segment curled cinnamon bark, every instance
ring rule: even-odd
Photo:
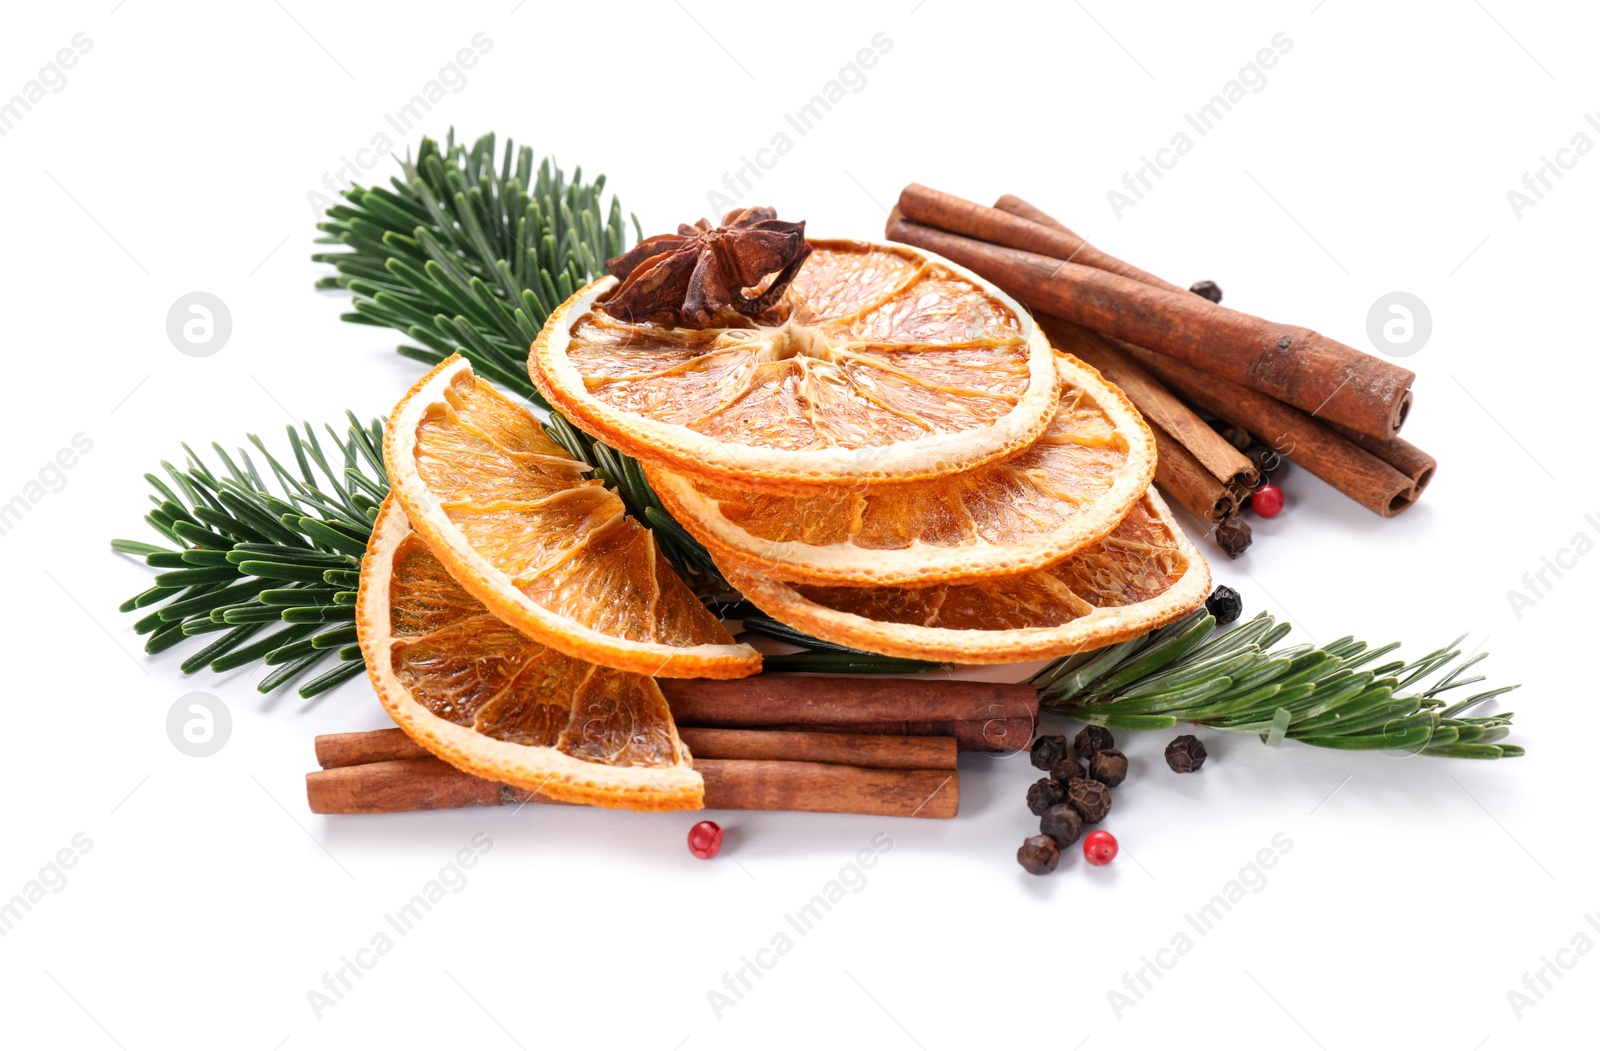
[[[1054,222],[1046,223],[1035,214],[1023,214],[1021,209],[1038,212],[1019,198],[1007,196],[991,208],[913,182],[903,190],[898,203],[899,211],[909,220],[1009,247],[1038,253],[1096,268],[1174,292],[1183,291],[1176,286],[1100,250],[1066,227]]]
[[[1274,323],[1218,305],[1186,291],[1173,291],[1119,274],[1042,254],[1005,247],[908,220],[896,210],[887,224],[888,239],[928,249],[970,268],[1007,289],[1033,310],[1056,315],[1103,334],[1151,349],[1170,358],[1207,370],[1236,384],[1370,436],[1385,439],[1394,437],[1410,409],[1413,373],[1301,327]]]
[[[1414,503],[1416,487],[1411,479],[1310,416],[1277,401],[1186,364],[1142,348],[1121,344],[1121,348],[1185,399],[1207,411],[1250,432],[1279,453],[1379,515],[1392,518]]]

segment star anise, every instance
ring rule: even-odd
[[[676,234],[661,234],[645,239],[628,252],[607,261],[607,270],[622,282],[603,305],[607,313],[626,321],[659,320],[688,327],[707,328],[727,309],[753,319],[775,306],[812,250],[804,236],[804,224],[778,220],[772,207],[755,207],[729,212],[716,228],[703,218],[693,225],[681,224]]]

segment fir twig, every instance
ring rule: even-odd
[[[354,309],[344,320],[399,329],[418,344],[397,347],[402,355],[433,364],[456,352],[470,359],[479,374],[547,408],[530,381],[526,365],[529,348],[551,311],[585,284],[602,274],[605,260],[625,252],[627,236],[621,206],[614,194],[604,206],[604,175],[585,183],[580,167],[570,178],[547,157],[536,163],[532,149],[507,141],[497,168],[495,135],[484,135],[469,147],[455,142],[453,129],[443,145],[424,137],[413,162],[408,155],[389,188],[352,186],[319,224],[319,243],[343,245],[345,251],[317,253],[312,259],[333,266],[338,274],[320,280],[318,287],[350,290]]]
[[[274,668],[258,686],[265,693],[298,679],[337,653],[333,667],[300,686],[300,696],[310,698],[362,672],[361,658],[338,650],[354,640],[354,596],[363,552],[379,507],[389,488],[382,461],[382,422],[363,424],[351,413],[343,435],[329,425],[324,439],[310,424],[287,430],[295,470],[285,466],[254,434],[248,437],[277,487],[269,490],[248,449],[231,454],[215,443],[211,449],[225,469],[218,474],[190,448],[185,469],[163,462],[164,476],[146,475],[154,491],[146,521],[175,548],[128,540],[113,540],[112,549],[140,558],[157,570],[154,587],[123,603],[123,611],[149,610],[134,626],[148,637],[146,652],[156,653],[194,636],[217,636],[180,665],[186,674],[207,666],[218,673],[260,661]]]
[[[1216,621],[1203,609],[1176,623],[1137,640],[1055,661],[1029,680],[1039,691],[1041,706],[1078,720],[1117,729],[1164,729],[1184,722],[1215,729],[1259,734],[1268,745],[1290,739],[1325,748],[1395,750],[1430,756],[1489,759],[1523,755],[1522,747],[1500,742],[1509,734],[1512,712],[1469,717],[1466,713],[1510,691],[1514,686],[1477,691],[1451,704],[1442,695],[1483,679],[1463,675],[1487,655],[1479,654],[1461,661],[1460,639],[1411,662],[1398,659],[1377,663],[1399,644],[1373,649],[1349,636],[1320,647],[1301,645],[1271,650],[1291,629],[1263,612],[1239,627],[1211,636]],[[1437,675],[1430,685],[1411,691],[1413,684]]]

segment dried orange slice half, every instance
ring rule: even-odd
[[[913,249],[851,241],[813,241],[814,250],[776,308],[742,328],[687,329],[625,322],[606,314],[604,302],[618,282],[609,276],[580,290],[549,317],[532,350],[529,375],[549,401],[585,431],[638,458],[656,460],[697,477],[777,492],[838,484],[912,480],[956,473],[1022,449],[1046,430],[1057,405],[1051,347],[1026,311],[998,288],[952,263]]]
[[[760,671],[760,654],[736,642],[661,557],[650,531],[626,515],[623,502],[550,438],[532,414],[474,376],[466,359],[453,355],[421,379],[395,408],[385,436],[384,456],[392,487],[413,528],[466,591],[512,628],[569,656],[625,671],[669,677],[737,678]]]
[[[1209,591],[1209,568],[1153,489],[1145,494],[1108,536],[1055,565],[1028,573],[961,584],[906,588],[793,585],[777,581],[735,561],[717,561],[728,581],[770,616],[824,640],[885,655],[973,664],[994,664],[1065,655],[1126,640],[1166,624],[1201,605]]]
[[[1155,438],[1128,399],[1090,366],[1060,353],[1055,360],[1062,387],[1056,413],[1041,438],[1021,452],[963,473],[927,481],[860,486],[803,496],[765,493],[729,484],[704,481],[645,461],[646,474],[668,512],[706,547],[774,578],[791,582],[897,585],[949,583],[1032,570],[1058,561],[1110,532],[1152,483],[1156,462]]]
[[[534,791],[551,800],[648,811],[701,808],[704,781],[693,769],[661,691],[653,679],[580,661],[533,641],[492,615],[455,580],[414,531],[392,495],[380,512],[363,561],[357,604],[357,633],[370,678],[386,710],[409,736],[439,758],[475,775]]]

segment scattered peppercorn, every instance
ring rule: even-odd
[[[1248,523],[1238,516],[1227,518],[1217,525],[1213,535],[1219,547],[1231,559],[1237,559],[1252,543],[1252,530]]]
[[[1090,762],[1090,778],[1110,788],[1115,788],[1126,779],[1129,763],[1125,755],[1117,749],[1105,748],[1095,753]]]
[[[1193,735],[1181,735],[1168,744],[1165,750],[1165,758],[1170,768],[1175,772],[1187,773],[1199,770],[1208,755],[1203,743]]]
[[[1057,763],[1069,754],[1071,746],[1063,734],[1040,735],[1034,740],[1030,752],[1030,760],[1033,766],[1039,769],[1048,771]]]
[[[1084,727],[1075,737],[1074,742],[1078,756],[1086,758],[1092,758],[1093,754],[1101,749],[1114,747],[1114,739],[1109,730],[1100,726],[1090,725]]]
[[[1052,766],[1049,772],[1051,778],[1064,785],[1076,778],[1085,776],[1085,767],[1074,751]]]
[[[1067,797],[1066,787],[1052,778],[1042,778],[1030,785],[1027,794],[1027,804],[1031,812],[1036,816],[1040,816],[1051,807],[1065,801]]]
[[[1118,843],[1112,834],[1104,830],[1096,830],[1085,838],[1082,849],[1086,859],[1090,864],[1100,866],[1108,863],[1115,858],[1118,851]]]
[[[1254,439],[1248,431],[1236,426],[1226,426],[1219,432],[1224,439],[1239,452],[1244,452],[1254,444]]]
[[[1201,280],[1194,283],[1189,287],[1191,292],[1214,303],[1220,303],[1222,299],[1222,291],[1215,281],[1207,280]]]
[[[1089,824],[1102,821],[1112,807],[1112,797],[1110,790],[1105,784],[1085,778],[1078,778],[1070,782],[1066,791],[1066,800]]]
[[[695,857],[705,860],[715,857],[720,850],[723,836],[723,832],[719,825],[711,821],[700,821],[691,828],[688,835],[688,845],[691,852]]]
[[[1259,515],[1268,518],[1274,517],[1283,510],[1285,501],[1282,490],[1275,485],[1267,484],[1256,490],[1250,497],[1251,508]]]
[[[1063,803],[1051,807],[1041,816],[1040,829],[1042,834],[1049,837],[1061,848],[1069,847],[1079,838],[1083,823],[1082,816],[1069,804]]]
[[[1218,585],[1206,600],[1206,609],[1213,617],[1218,625],[1228,625],[1237,620],[1241,614],[1243,607],[1241,597],[1237,591],[1225,585]]]
[[[1054,871],[1059,861],[1059,849],[1055,841],[1045,834],[1026,838],[1017,853],[1017,860],[1024,869],[1033,875],[1044,875]]]
[[[1244,450],[1246,456],[1257,469],[1264,479],[1268,479],[1280,472],[1285,463],[1284,457],[1278,452],[1265,445],[1255,444]]]

